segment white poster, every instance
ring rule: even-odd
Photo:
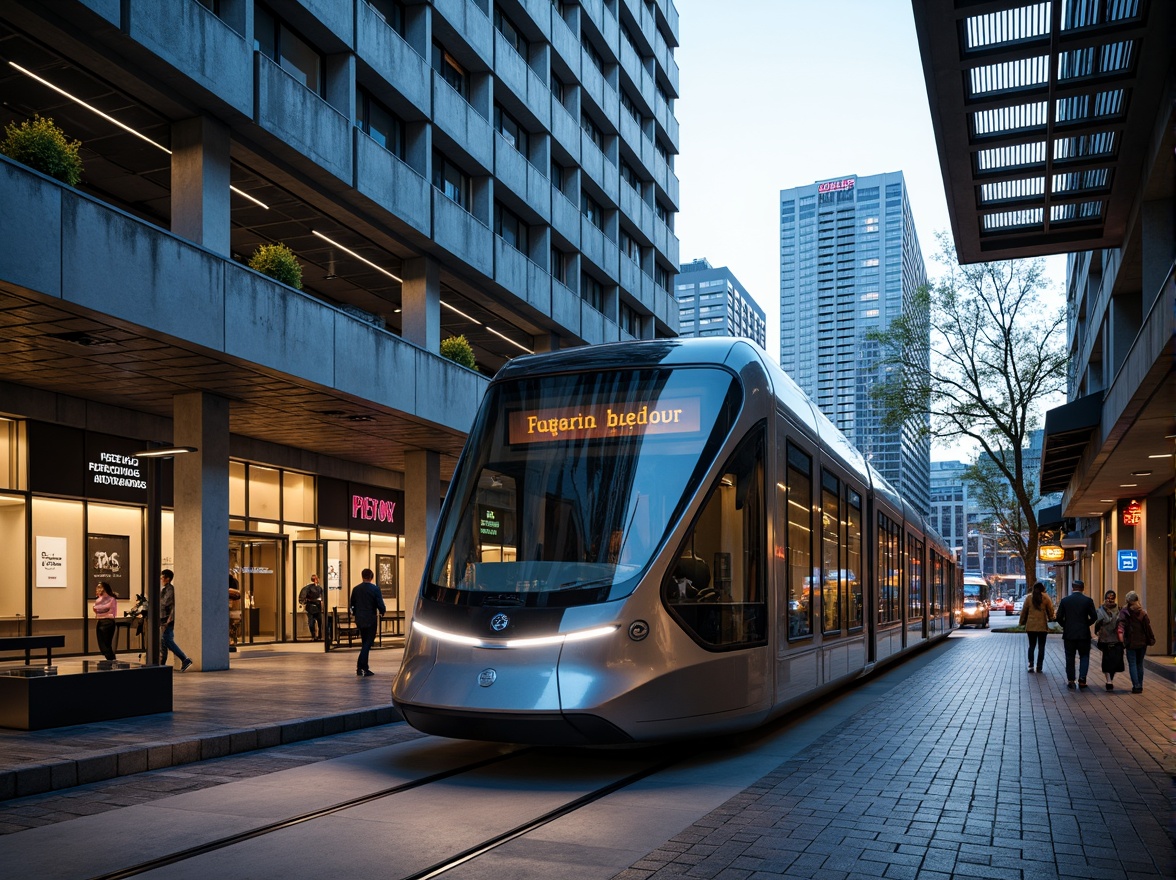
[[[67,537],[36,536],[36,575],[35,586],[41,588],[65,588],[67,584]]]
[[[341,590],[341,561],[338,559],[328,559],[327,586],[328,590]]]

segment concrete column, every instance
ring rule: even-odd
[[[176,456],[174,464],[174,544],[176,595],[176,641],[202,671],[229,668],[228,633],[229,401],[200,391],[175,396],[173,406],[174,418],[173,437],[176,445],[197,447],[197,452]]]
[[[556,351],[560,349],[560,336],[556,333],[551,332],[532,336],[532,347],[536,353]]]
[[[1148,649],[1148,654],[1165,655],[1170,654],[1173,637],[1171,630],[1173,616],[1171,604],[1172,600],[1168,579],[1169,537],[1172,533],[1172,524],[1169,520],[1169,496],[1159,492],[1148,497],[1144,504],[1143,516],[1139,531],[1140,570],[1139,591],[1143,604],[1149,615],[1156,637],[1156,645]]]
[[[198,117],[173,123],[172,130],[171,185],[171,228],[173,232],[224,256],[230,256],[230,136],[228,127],[209,117]]]
[[[414,451],[405,453],[405,600],[406,626],[412,615],[417,594],[425,574],[425,565],[430,544],[435,532],[439,515],[441,492],[439,454],[431,451]]]
[[[421,257],[404,261],[402,268],[402,338],[433,353],[440,353],[440,296],[439,265],[433,258]]]

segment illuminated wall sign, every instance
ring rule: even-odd
[[[351,498],[351,518],[363,521],[377,521],[383,524],[393,524],[396,520],[397,501],[358,494],[353,494]]]
[[[574,409],[568,408],[528,409],[509,413],[509,443],[514,444],[591,439],[606,439],[638,435],[696,433],[700,426],[700,397],[646,402],[603,404]]]
[[[1043,545],[1039,547],[1038,560],[1044,562],[1056,562],[1064,560],[1066,551],[1063,547],[1054,545]]]
[[[854,188],[856,182],[856,178],[845,178],[838,180],[826,182],[818,184],[818,193],[823,193],[847,190]]]
[[[1141,523],[1142,515],[1142,508],[1137,500],[1133,500],[1122,510],[1122,523],[1126,526],[1136,526]]]

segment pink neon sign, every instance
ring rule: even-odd
[[[855,185],[855,178],[846,178],[840,180],[824,182],[818,185],[818,193],[823,193],[835,191],[852,189]]]
[[[370,521],[377,521],[383,523],[395,523],[395,516],[396,502],[355,494],[351,498],[352,518]]]

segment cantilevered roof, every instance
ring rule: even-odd
[[[1052,409],[1046,413],[1039,486],[1042,495],[1063,491],[1068,487],[1091,437],[1100,424],[1103,397],[1102,393],[1098,392]]]
[[[962,262],[987,261],[1120,246],[1149,145],[1154,135],[1158,108],[1171,55],[1176,1],[1163,0],[912,0],[931,112],[958,256]]]

